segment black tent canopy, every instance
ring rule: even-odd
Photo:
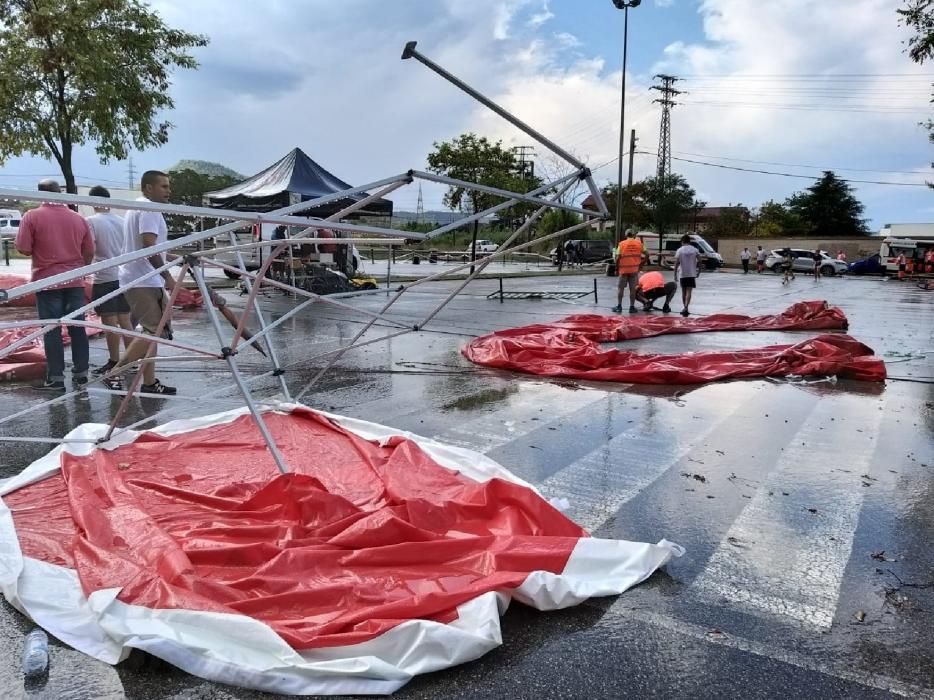
[[[302,201],[313,199],[353,187],[323,168],[299,148],[295,148],[272,165],[242,182],[221,190],[205,193],[204,202],[207,206],[242,211],[270,211]],[[327,217],[366,197],[367,193],[358,193],[320,206],[305,210],[300,214],[317,217]],[[354,214],[392,216],[393,201],[379,198]]]

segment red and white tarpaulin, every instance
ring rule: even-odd
[[[104,445],[70,442],[0,484],[0,591],[14,605],[62,641],[100,660],[116,664],[133,648],[142,649],[196,675],[221,682],[287,694],[393,693],[413,676],[475,659],[501,644],[499,618],[512,598],[542,610],[565,608],[591,597],[616,595],[641,582],[683,549],[663,539],[658,545],[594,538],[541,498],[534,488],[481,454],[366,422],[284,404],[266,408],[263,415],[292,472],[280,476],[251,416],[244,410],[170,423],[147,432],[125,432]],[[99,439],[108,427],[89,423],[69,433],[71,439]]]
[[[738,350],[724,350],[663,354],[653,354],[601,347],[601,343],[626,341],[663,335],[720,331],[843,330],[848,326],[843,311],[822,301],[802,301],[794,304],[781,313],[752,317],[735,314],[716,314],[703,317],[573,315],[550,324],[539,324],[502,330],[472,340],[463,350],[464,356],[476,364],[544,376],[569,377],[586,380],[652,384],[695,384],[726,379],[818,375],[882,382],[886,377],[885,365],[868,346],[845,334],[823,334],[797,343]]]

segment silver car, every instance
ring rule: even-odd
[[[796,272],[813,273],[815,263],[813,250],[790,248],[792,260],[792,270]],[[820,265],[821,273],[826,276],[846,273],[848,269],[847,263],[834,259],[824,251],[820,251],[821,259]],[[766,259],[765,264],[766,268],[776,273],[782,273],[781,264],[783,257],[783,249],[774,249]]]

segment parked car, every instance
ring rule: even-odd
[[[10,217],[0,217],[0,239],[11,239],[15,238],[18,232],[21,221],[19,217],[14,218]]]
[[[478,239],[476,242],[476,253],[490,253],[494,252],[498,249],[499,245],[489,240]],[[466,254],[470,254],[473,248],[473,245],[468,245],[465,251]]]
[[[792,258],[792,271],[808,273],[813,272],[815,263],[814,257],[814,251],[803,249],[790,249]],[[845,273],[849,270],[847,263],[835,259],[828,255],[825,251],[821,251],[821,274],[828,276]],[[784,249],[774,249],[766,259],[765,264],[766,268],[776,273],[781,273],[781,264]]]
[[[611,243],[606,240],[592,240],[576,239],[562,243],[565,247],[569,243],[575,245],[580,252],[582,262],[587,263],[598,263],[612,259],[613,254]],[[558,265],[557,252],[557,247],[551,250],[549,255],[553,265]],[[567,255],[564,260],[567,261]]]
[[[848,272],[855,275],[874,274],[882,274],[886,272],[886,266],[878,252],[865,258],[850,263],[848,267]]]

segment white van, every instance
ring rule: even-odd
[[[15,238],[18,232],[21,220],[21,216],[19,213],[7,215],[5,212],[4,215],[0,215],[0,239],[10,239]]]
[[[662,239],[661,254],[658,253],[657,237],[652,248],[646,240],[646,247],[651,260],[657,261],[660,266],[670,268],[674,267],[674,254],[681,246],[681,235],[674,235],[668,234]],[[705,270],[714,270],[723,266],[723,259],[703,237],[698,234],[688,234],[690,238],[690,244],[698,250]]]
[[[898,272],[898,264],[897,260],[900,254],[904,254],[906,259],[915,257],[918,247],[918,242],[912,239],[885,238],[880,247],[880,261],[885,268],[885,272],[894,274]]]

